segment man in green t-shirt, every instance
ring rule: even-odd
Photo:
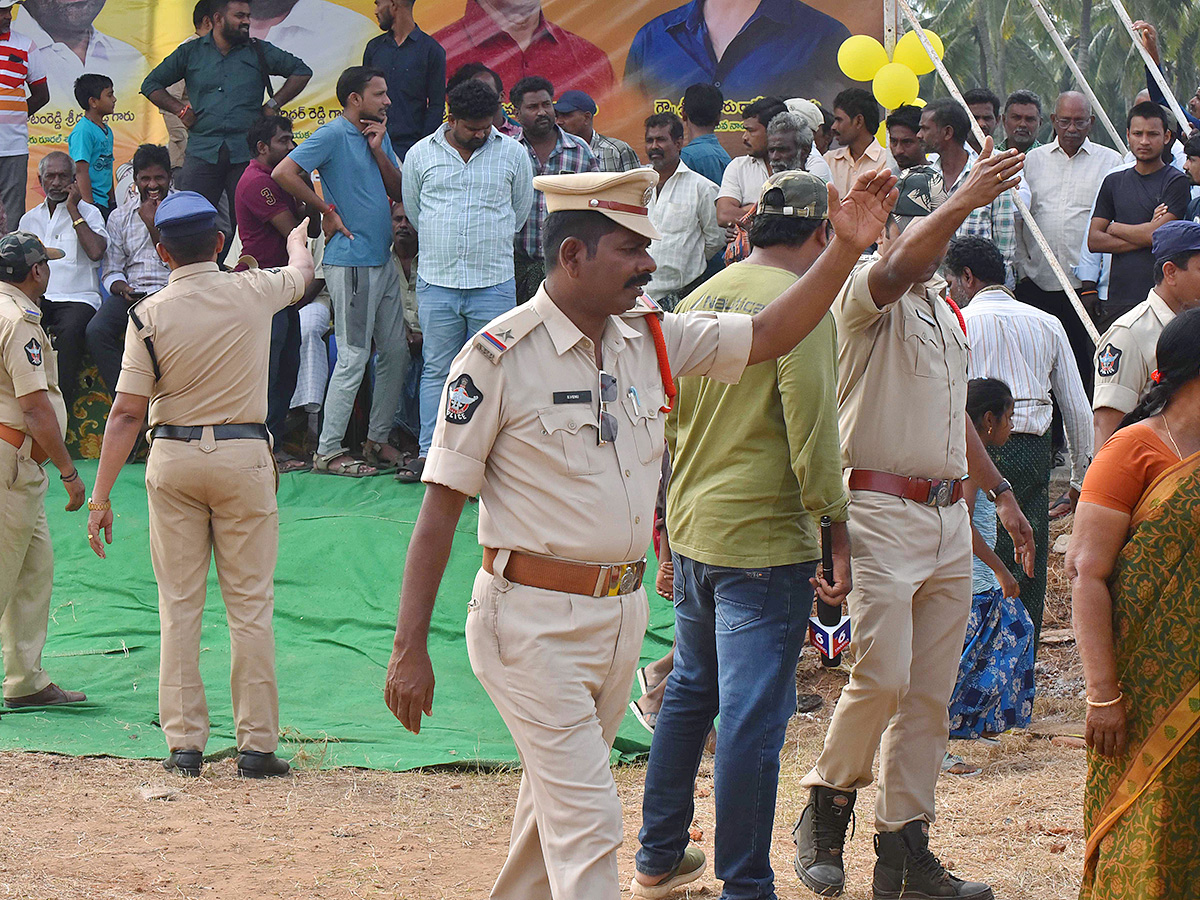
[[[738,385],[727,385],[702,377],[682,377],[667,436],[674,467],[667,503],[667,524],[675,560],[676,638],[675,664],[657,720],[647,775],[636,880],[644,887],[669,876],[687,845],[696,764],[718,708],[722,718],[716,757],[716,873],[730,896],[774,896],[769,855],[781,749],[787,723],[796,707],[795,672],[816,587],[825,601],[840,607],[851,580],[846,522],[849,497],[842,483],[837,410],[837,338],[830,313],[787,356],[747,368]],[[764,184],[749,234],[753,250],[745,261],[728,267],[682,301],[679,312],[756,314],[791,286],[814,264],[827,242],[828,197],[825,183],[810,173],[792,170],[774,175]],[[834,520],[835,588],[815,578],[820,555],[817,522],[824,515]]]

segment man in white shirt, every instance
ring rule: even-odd
[[[649,251],[657,267],[644,291],[668,312],[684,297],[691,293],[702,282],[708,258],[723,246],[725,236],[717,223],[715,204],[717,188],[710,180],[689,169],[679,158],[685,141],[682,120],[672,112],[653,114],[645,120],[645,142],[647,158],[658,176],[658,182],[649,204],[649,219],[662,237],[651,242]]]
[[[75,179],[75,166],[69,155],[61,151],[53,151],[41,159],[38,169],[39,181],[46,196],[45,201],[23,215],[18,228],[34,234],[46,245],[64,251],[64,258],[51,261],[49,285],[42,303],[42,323],[53,339],[58,358],[59,383],[69,411],[78,390],[78,377],[85,346],[86,327],[101,303],[99,274],[108,239],[103,218],[98,208],[82,200]]]
[[[767,162],[766,129],[774,116],[788,109],[778,97],[764,97],[750,104],[743,112],[743,144],[747,151],[747,155],[734,158],[725,169],[716,203],[717,222],[726,229],[737,222],[752,210],[757,201],[762,185],[770,174]]]
[[[1089,100],[1081,93],[1069,91],[1059,95],[1051,121],[1057,137],[1052,143],[1031,149],[1026,158],[1025,178],[1031,194],[1030,209],[1054,253],[1078,292],[1083,284],[1073,273],[1090,221],[1090,211],[1104,176],[1121,162],[1117,151],[1092,143],[1089,138],[1095,120]],[[1014,260],[1017,272],[1016,298],[1058,318],[1067,333],[1086,390],[1091,394],[1093,344],[1082,322],[1020,216],[1016,219],[1017,248]]]
[[[833,181],[832,173],[822,154],[815,144],[815,137],[825,122],[820,108],[813,101],[800,98],[793,98],[786,101],[787,109],[801,118],[814,137],[814,141],[810,146],[803,166],[799,167],[819,177],[827,184]]]
[[[1012,437],[995,453],[998,469],[1011,484],[1015,498],[1032,525],[1036,553],[1032,578],[1009,562],[1020,587],[1020,596],[1039,634],[1043,615],[1048,555],[1049,509],[1048,494],[1053,455],[1050,431],[1053,393],[1063,412],[1072,464],[1070,497],[1073,508],[1093,451],[1090,408],[1064,327],[1055,316],[1018,301],[1004,285],[1005,269],[1003,257],[992,242],[976,235],[952,239],[944,262],[951,298],[961,306],[971,349],[969,372],[971,378],[990,377],[1005,381],[1015,399]],[[1011,547],[998,535],[996,553],[1005,562],[1014,559]]]

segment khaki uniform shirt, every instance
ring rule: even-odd
[[[1151,374],[1157,369],[1156,352],[1157,341],[1166,325],[1175,318],[1175,313],[1155,291],[1151,289],[1147,299],[1116,319],[1098,343],[1094,358],[1096,373],[1092,410],[1108,407],[1125,414],[1131,412],[1144,394],[1152,385]]]
[[[650,541],[654,506],[665,445],[664,393],[652,336],[644,314],[609,318],[601,341],[604,371],[616,377],[617,397],[605,407],[617,420],[616,441],[598,446],[599,378],[593,345],[551,300],[544,285],[529,302],[497,318],[464,347],[452,363],[423,476],[425,483],[438,483],[465,494],[480,492],[479,539],[482,546],[592,563],[615,563],[642,558]],[[752,341],[751,316],[700,312],[662,317],[662,327],[674,376],[703,375],[729,384],[738,381],[746,365]]]
[[[28,433],[18,398],[39,391],[47,391],[58,421],[61,433],[65,435],[67,413],[64,400],[59,388],[56,354],[41,324],[42,315],[38,306],[23,292],[10,284],[0,282],[0,423],[19,431]]]
[[[130,319],[117,392],[150,397],[148,424],[189,426],[264,422],[266,416],[271,318],[276,312],[304,296],[304,280],[297,268],[257,269],[237,273],[221,272],[215,263],[204,262],[173,269],[168,285],[132,308],[144,326],[140,332]],[[156,381],[151,358],[142,337],[149,337],[154,345],[162,377]]]
[[[868,274],[880,257],[874,254],[860,262],[832,306],[838,329],[838,404],[843,466],[932,479],[957,479],[966,476],[966,410],[968,341],[952,309],[930,286],[916,285],[896,302],[880,310],[874,302],[868,286]]]

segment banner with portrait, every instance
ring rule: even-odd
[[[718,131],[730,152],[740,152],[740,112],[748,102],[767,94],[829,101],[847,82],[835,62],[838,45],[852,32],[882,36],[883,0],[761,0],[749,20],[740,24],[728,0],[640,0],[619,4],[604,0],[416,0],[416,23],[446,47],[448,74],[465,62],[480,61],[499,72],[507,91],[518,78],[535,73],[550,76],[556,92],[581,88],[597,101],[596,129],[642,147],[642,120],[653,111],[679,110],[683,89],[695,82],[716,83],[725,96],[724,116]],[[138,92],[147,72],[193,32],[193,0],[24,0],[12,28],[34,39],[49,74],[50,104],[31,119],[30,205],[40,202],[35,163],[49,149],[64,149],[71,129],[84,113],[73,96],[74,80],[86,71],[108,75],[114,82],[118,108],[113,118],[115,167],[128,161],[139,142],[166,143],[163,116]],[[341,111],[333,90],[342,69],[360,63],[366,42],[380,32],[372,0],[252,0],[252,34],[303,58],[314,71],[312,82],[288,108],[299,140]]]

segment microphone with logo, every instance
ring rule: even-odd
[[[840,607],[825,603],[818,594],[816,598],[817,615],[810,617],[809,630],[810,642],[820,651],[822,666],[835,667],[840,664],[842,651],[850,644],[851,625],[849,615],[843,616]],[[829,516],[823,516],[820,522],[822,553],[822,577],[830,586],[834,585],[834,574],[832,544],[832,524]]]

